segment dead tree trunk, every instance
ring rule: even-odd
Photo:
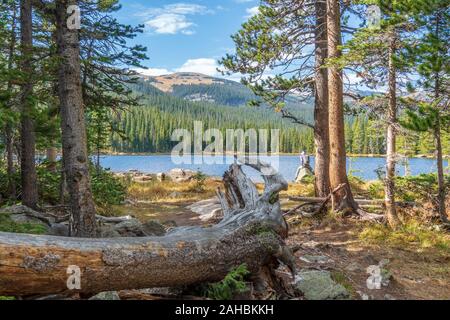
[[[81,288],[74,292],[93,293],[108,290],[132,289],[188,285],[221,280],[232,268],[245,263],[250,271],[256,273],[276,259],[281,260],[293,269],[292,256],[283,239],[287,236],[287,225],[282,216],[278,199],[279,192],[287,188],[287,182],[277,173],[263,176],[266,184],[263,194],[259,195],[254,184],[245,176],[240,166],[235,164],[224,176],[226,193],[218,192],[223,207],[224,217],[220,223],[211,227],[179,227],[162,237],[107,239],[89,239],[23,235],[0,233],[0,295],[30,295],[68,292],[67,283],[69,276],[67,272],[69,266],[78,266],[80,270]],[[271,167],[262,163],[252,166],[262,172]]]

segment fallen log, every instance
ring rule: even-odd
[[[184,227],[176,228],[163,237],[100,239],[87,239],[5,233],[0,233],[0,295],[25,296],[42,294],[75,293],[90,294],[106,291],[180,286],[221,280],[231,269],[245,263],[250,271],[255,274],[277,261],[282,261],[293,270],[294,266],[291,252],[284,242],[287,232],[287,224],[282,216],[278,195],[281,190],[287,189],[288,184],[280,174],[273,172],[269,175],[263,175],[265,182],[265,190],[260,196],[255,186],[243,172],[240,165],[234,163],[224,176],[225,186],[225,194],[219,193],[224,214],[223,220],[216,225],[209,227]],[[249,166],[267,174],[270,166],[263,163]],[[77,267],[79,272],[80,287],[76,285]]]

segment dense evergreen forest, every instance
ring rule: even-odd
[[[229,85],[216,84],[212,85],[195,85],[175,86],[173,94],[165,94],[144,81],[130,86],[140,98],[141,107],[133,107],[115,114],[110,141],[100,147],[102,152],[169,153],[178,142],[171,141],[171,133],[178,128],[189,129],[192,133],[194,121],[202,121],[205,128],[219,128],[223,133],[227,129],[247,128],[262,129],[280,129],[280,152],[287,153],[297,153],[303,150],[309,153],[314,153],[314,137],[311,129],[283,118],[280,113],[273,112],[268,106],[251,106],[245,105],[255,97],[236,83],[230,90]],[[349,111],[346,117],[345,125],[346,137],[346,149],[349,154],[365,155],[369,154],[382,155],[386,152],[385,139],[382,130],[382,123],[365,111],[355,116]],[[429,133],[416,133],[405,130],[398,138],[399,152],[406,156],[412,156],[424,154],[431,154],[433,150],[432,138]],[[314,117],[312,104],[291,98],[288,102],[286,108],[296,116],[311,121]],[[215,101],[222,101],[225,105],[209,102],[193,102],[185,98],[197,93],[211,95]],[[450,152],[449,133],[443,133],[444,154]],[[238,92],[246,93],[235,102],[228,97],[239,97]],[[94,130],[92,140],[92,149],[95,150],[96,140]]]

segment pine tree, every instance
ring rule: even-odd
[[[285,1],[262,1],[258,14],[250,18],[248,22],[244,23],[241,30],[232,37],[237,49],[235,54],[226,56],[220,63],[231,73],[239,73],[247,75],[243,79],[243,83],[249,86],[257,96],[280,112],[283,117],[290,119],[295,123],[314,129],[316,147],[315,176],[316,195],[321,196],[327,196],[330,190],[329,181],[329,134],[327,121],[328,117],[328,77],[326,69],[322,68],[327,57],[327,40],[326,5],[324,1],[297,0]],[[285,106],[288,96],[294,93],[299,94],[307,99],[311,97],[315,97],[315,120],[313,124],[306,120],[291,113]],[[285,70],[272,77],[261,79],[266,72],[274,69],[281,65]]]
[[[450,64],[449,44],[450,40],[450,8],[447,1],[433,0],[414,7],[413,16],[420,37],[418,43],[412,43],[407,47],[408,51],[403,57],[413,63],[417,72],[421,77],[417,84],[422,91],[405,99],[405,103],[411,107],[407,112],[407,119],[403,122],[404,126],[415,131],[430,132],[434,138],[437,159],[438,193],[438,211],[442,221],[448,223],[445,200],[446,196],[446,188],[444,180],[442,137],[442,131],[450,128],[450,110],[449,106],[450,80],[449,76]]]

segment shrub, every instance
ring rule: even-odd
[[[244,280],[250,273],[244,263],[238,267],[234,269],[221,281],[217,283],[210,284],[207,289],[207,296],[212,299],[219,300],[231,300],[236,294],[246,292],[247,288],[246,282]]]

